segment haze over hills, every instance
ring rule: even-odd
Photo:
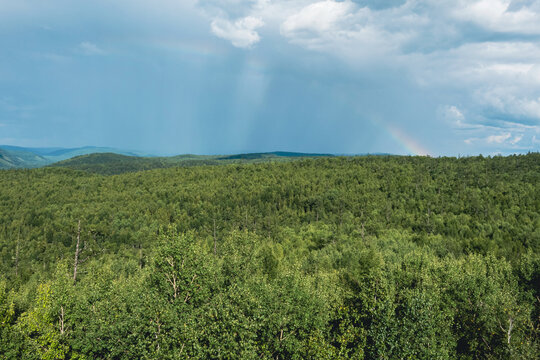
[[[31,168],[38,167],[46,165],[50,163],[48,160],[37,154],[25,151],[15,150],[6,150],[0,147],[0,169],[21,168]]]
[[[103,174],[113,174],[179,166],[210,165],[215,165],[227,163],[240,163],[274,161],[289,161],[293,159],[312,157],[329,157],[335,155],[276,151],[276,152],[238,154],[226,155],[198,155],[188,154],[173,156],[154,156],[134,151],[129,151],[105,147],[94,147],[90,146],[78,148],[30,148],[4,145],[0,145],[0,169],[34,168],[46,166],[63,167]]]
[[[107,147],[102,147],[88,146],[76,148],[63,148],[59,147],[41,148],[23,147],[8,145],[0,145],[0,169],[25,168],[33,168],[45,166],[64,160],[83,155],[98,153],[112,153],[130,156],[152,156],[152,155],[140,152],[123,150]]]

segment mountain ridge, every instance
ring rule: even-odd
[[[30,152],[19,150],[6,150],[0,147],[0,169],[25,168],[34,168],[43,166],[47,165],[49,161],[43,157],[37,154]]]
[[[144,156],[148,157],[152,157],[153,155],[135,151],[125,150],[108,147],[86,146],[74,148],[50,147],[25,147],[9,145],[0,145],[0,149],[2,152],[2,159],[0,162],[0,169],[27,168],[33,168],[46,166],[51,164],[78,156],[99,153],[112,153],[138,157]]]
[[[0,169],[11,169],[32,168],[49,166],[54,167],[63,167],[104,174],[113,174],[178,166],[213,165],[232,163],[242,163],[276,161],[289,161],[295,159],[321,157],[331,157],[336,155],[330,154],[280,151],[216,155],[206,155],[184,154],[169,156],[157,156],[135,151],[130,151],[107,147],[88,146],[77,148],[63,148],[59,147],[43,148],[34,148],[9,145],[0,145]]]
[[[253,153],[229,155],[198,155],[188,154],[166,157],[137,157],[111,153],[98,153],[79,156],[49,165],[52,167],[61,167],[101,174],[104,175],[113,175],[128,172],[133,172],[163,168],[227,164],[242,163],[240,164],[277,161],[282,162],[297,159],[319,157],[331,157],[334,155],[328,154],[318,154],[283,152],[269,152],[267,153]]]

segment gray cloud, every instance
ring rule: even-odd
[[[536,0],[287,0],[155,0],[127,0],[74,3],[68,0],[41,1],[37,0],[0,0],[0,45],[17,59],[30,59],[41,65],[16,73],[8,57],[0,57],[0,76],[4,88],[26,81],[27,88],[34,89],[33,79],[47,79],[45,66],[58,67],[58,78],[69,69],[80,76],[89,70],[78,73],[78,62],[116,61],[143,68],[146,60],[155,70],[164,68],[165,58],[181,59],[202,68],[208,64],[226,64],[217,73],[228,72],[233,61],[260,68],[270,89],[282,72],[302,69],[306,75],[296,88],[299,92],[317,76],[331,83],[353,78],[347,90],[351,104],[361,103],[365,105],[380,103],[378,110],[373,104],[368,116],[408,120],[416,133],[424,127],[441,128],[473,152],[485,148],[511,149],[527,147],[538,149],[540,118],[540,1]],[[23,47],[11,34],[29,34]],[[365,78],[370,78],[370,88],[379,88],[376,96],[366,89]],[[335,89],[330,106],[345,96]],[[103,55],[106,49],[107,57],[82,58],[72,54]],[[365,107],[358,111],[358,118],[367,119]],[[343,72],[329,80],[333,69]],[[66,88],[73,77],[65,76]],[[32,34],[47,33],[40,38]],[[317,96],[327,96],[322,90]],[[411,93],[418,98],[406,98]]]

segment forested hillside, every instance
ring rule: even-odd
[[[36,168],[46,166],[50,164],[75,157],[89,154],[110,153],[119,154],[136,157],[144,155],[136,152],[127,151],[111,148],[89,146],[77,148],[33,148],[5,145],[0,145],[0,169],[27,168]]]
[[[105,175],[110,175],[164,168],[208,165],[241,164],[267,162],[283,162],[297,160],[301,158],[324,157],[331,157],[334,155],[326,154],[316,154],[285,152],[272,152],[268,153],[255,153],[231,155],[195,155],[191,154],[165,157],[142,157],[128,156],[112,153],[97,153],[79,156],[52,164],[53,167],[62,167]]]
[[[540,294],[540,153],[517,156],[456,158],[377,156],[306,159],[290,162],[164,168],[109,176],[63,168],[0,171],[0,359],[502,359],[535,359],[539,358]]]

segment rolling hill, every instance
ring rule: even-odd
[[[334,155],[330,154],[304,153],[290,152],[276,151],[278,152],[258,153],[253,153],[230,155],[217,158],[220,160],[261,160],[265,159],[288,158],[294,158],[317,157],[330,157]]]
[[[20,150],[8,150],[0,148],[0,169],[27,168],[31,168],[42,167],[52,162],[37,154],[28,151]]]
[[[35,148],[6,145],[0,145],[1,156],[0,165],[0,169],[25,168],[33,168],[40,167],[79,156],[100,153],[112,153],[135,157],[140,156],[146,156],[150,157],[152,155],[131,151],[129,151],[106,147],[100,147],[88,146],[76,148],[62,148],[58,147],[44,148]]]
[[[129,151],[106,147],[97,147],[89,146],[77,148],[61,148],[57,147],[45,148],[34,148],[5,145],[0,145],[0,169],[36,168],[45,166],[62,167],[102,174],[116,174],[161,168],[180,166],[213,165],[232,163],[252,163],[273,161],[275,162],[290,161],[294,159],[335,156],[330,154],[301,153],[297,152],[285,152],[281,151],[260,153],[250,153],[226,155],[201,155],[187,154],[165,157],[160,157],[134,151]]]
[[[330,154],[316,154],[285,152],[271,152],[267,153],[257,153],[230,155],[225,156],[221,155],[193,155],[191,154],[168,157],[137,157],[111,153],[98,153],[79,156],[49,165],[55,167],[63,167],[106,175],[110,175],[147,170],[183,166],[214,165],[236,163],[248,163],[267,162],[272,161],[276,162],[291,161],[291,160],[312,157],[330,157]]]

